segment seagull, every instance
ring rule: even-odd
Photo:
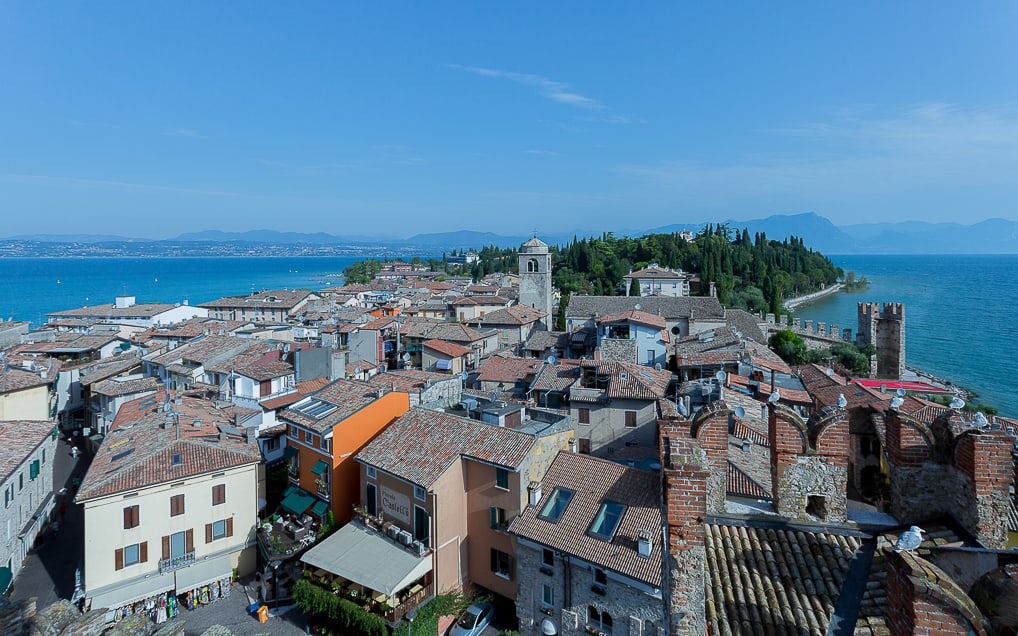
[[[775,389],[770,395],[768,399],[768,403],[777,403],[781,398],[780,394],[779,389],[775,388]]]
[[[902,406],[904,401],[902,397],[894,396],[890,401],[890,408],[897,409]]]
[[[848,402],[843,394],[839,394],[837,401],[837,407],[843,409],[847,406]]]
[[[894,548],[895,552],[899,552],[906,551],[910,552],[919,547],[922,542],[922,533],[925,531],[916,526],[911,526],[908,530],[902,533],[899,537]]]
[[[685,405],[683,400],[679,399],[677,403],[677,408],[679,413],[684,417],[688,415],[688,412]]]
[[[990,425],[985,415],[981,412],[977,412],[973,419],[973,425],[980,428],[985,428]]]
[[[962,399],[956,396],[951,401],[949,405],[950,409],[959,410],[964,407],[965,403]]]

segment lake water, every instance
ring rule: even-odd
[[[1009,387],[1018,352],[1012,330],[1018,312],[1018,256],[894,256],[842,255],[832,257],[836,265],[872,281],[866,292],[837,294],[798,308],[799,317],[857,328],[857,302],[901,302],[906,304],[906,360],[911,365],[953,381],[979,394],[981,399],[1013,417],[1018,415],[1018,395]],[[335,276],[358,257],[191,257],[187,258],[0,258],[0,317],[43,323],[48,312],[113,302],[117,295],[135,295],[139,303],[153,302],[198,304],[229,295],[241,295],[264,289],[299,288],[316,289],[341,284]]]
[[[954,382],[977,393],[981,401],[1000,409],[1001,415],[1018,417],[1018,396],[1010,385],[1018,351],[1012,329],[1018,314],[1018,255],[910,255],[904,256],[836,255],[831,257],[837,266],[867,278],[871,284],[865,292],[836,294],[799,307],[795,316],[857,329],[857,302],[900,302],[906,304],[906,360],[908,364]]]

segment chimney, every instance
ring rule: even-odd
[[[542,489],[541,482],[537,481],[532,481],[528,486],[528,505],[536,508],[542,497]]]
[[[652,533],[644,529],[638,530],[638,553],[641,557],[648,558],[650,557],[652,545]]]

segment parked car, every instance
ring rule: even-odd
[[[494,608],[490,601],[484,601],[482,602],[473,604],[463,611],[448,631],[448,636],[479,636],[484,629],[491,623],[494,615]]]

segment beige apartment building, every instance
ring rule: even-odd
[[[236,570],[243,575],[254,570],[256,557],[254,531],[262,482],[259,447],[233,424],[232,414],[207,401],[183,396],[166,403],[164,392],[141,398],[123,405],[80,486],[76,499],[85,508],[85,607],[114,609],[171,594],[183,605],[189,596],[228,581]]]

